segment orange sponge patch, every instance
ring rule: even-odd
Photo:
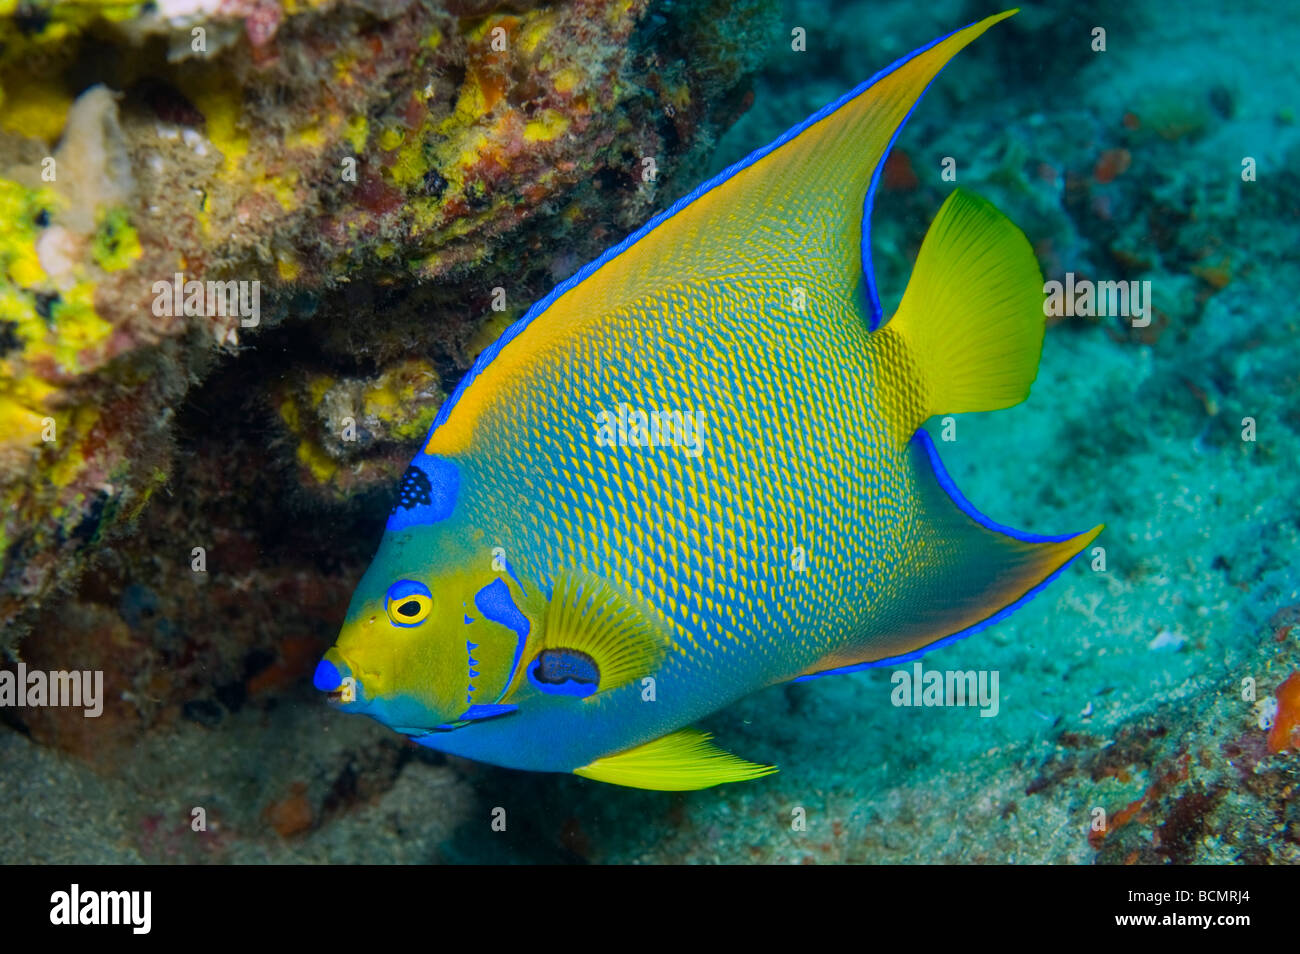
[[[1277,693],[1278,709],[1274,723],[1268,734],[1267,740],[1269,751],[1276,754],[1288,749],[1300,749],[1300,679],[1300,672],[1294,672],[1279,686]]]

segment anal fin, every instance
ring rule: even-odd
[[[795,681],[836,673],[904,662],[998,622],[1033,597],[1091,543],[1103,529],[1101,525],[1078,534],[1041,537],[996,524],[973,508],[946,473],[928,433],[919,430],[906,448],[919,507],[915,531],[903,563],[897,567],[899,586],[874,614],[867,632],[802,672]]]
[[[752,780],[778,771],[777,767],[750,762],[721,749],[711,743],[709,734],[690,728],[684,728],[660,738],[623,752],[601,758],[586,766],[574,770],[574,774],[603,782],[635,788],[669,791],[697,790],[724,783]]]

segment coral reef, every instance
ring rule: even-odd
[[[0,469],[0,619],[9,651],[55,594],[65,594],[99,552],[125,532],[161,487],[176,490],[177,413],[217,366],[295,340],[250,388],[275,416],[265,441],[299,461],[304,487],[337,501],[388,482],[434,415],[439,400],[503,314],[516,315],[551,284],[686,186],[716,130],[740,112],[739,85],[755,57],[745,53],[746,24],[762,5],[702,3],[680,9],[686,26],[669,36],[643,0],[577,0],[567,4],[269,3],[10,5],[0,25]]]

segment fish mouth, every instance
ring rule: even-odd
[[[330,648],[320,662],[313,677],[313,686],[324,695],[329,705],[340,708],[355,704],[359,699],[362,687],[360,680],[354,676],[355,669],[336,649]]]

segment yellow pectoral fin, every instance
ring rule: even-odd
[[[540,657],[543,680],[548,670],[555,681],[567,676],[594,682],[594,691],[603,692],[626,684],[654,672],[664,657],[667,643],[640,609],[604,580],[587,573],[563,573],[557,578],[549,605],[545,610]]]
[[[695,729],[685,728],[627,751],[599,759],[586,766],[574,770],[574,774],[612,784],[636,788],[667,791],[697,790],[720,784],[755,779],[778,771],[776,766],[753,763],[720,749],[709,741],[710,735]]]

